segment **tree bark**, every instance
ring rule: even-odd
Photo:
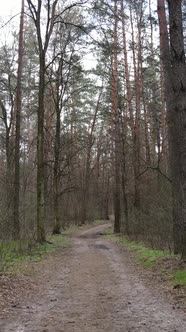
[[[127,188],[127,182],[126,163],[126,144],[125,144],[127,137],[126,130],[127,132],[127,123],[126,118],[127,118],[124,114],[123,117],[121,117],[122,139],[122,182],[123,200],[124,214],[125,218],[124,223],[124,231],[128,236],[129,234],[129,218],[128,207]]]
[[[45,56],[44,52],[41,52],[39,62],[40,62],[39,83],[39,94],[38,111],[37,144],[37,241],[40,242],[46,241],[45,240],[44,215],[44,102],[45,80]]]
[[[183,257],[186,258],[186,212],[185,208],[186,204],[186,72],[185,59],[184,44],[182,18],[182,0],[174,1],[172,0],[168,1],[170,34],[170,45],[172,84],[173,93],[171,96],[171,106],[169,120],[169,126],[171,129],[172,138],[170,143],[171,155],[171,165],[173,185],[173,192],[174,222],[176,235],[175,244],[179,251],[181,251]]]
[[[121,0],[121,8],[122,26],[122,40],[123,44],[124,60],[124,74],[126,82],[126,86],[127,102],[129,111],[130,125],[132,136],[133,141],[134,139],[134,120],[132,104],[132,95],[130,81],[129,72],[128,57],[126,39],[126,33],[125,24],[126,26],[125,19],[124,2],[125,1]]]
[[[120,125],[119,121],[118,98],[118,71],[117,48],[117,38],[118,21],[117,4],[117,0],[115,0],[114,3],[114,48],[113,67],[112,88],[113,98],[113,102],[114,124],[114,160],[115,171],[114,188],[114,213],[115,217],[114,226],[114,233],[120,233],[120,152],[121,154],[120,145]]]
[[[42,36],[42,26],[41,28],[42,21],[41,17],[42,9],[42,1],[38,1],[37,5],[34,4],[34,1],[30,0],[27,0],[28,6],[36,28],[37,34],[39,54],[39,81],[38,104],[38,108],[37,115],[38,119],[37,134],[37,242],[45,242],[45,229],[44,220],[45,216],[44,199],[44,172],[44,120],[45,108],[44,106],[45,90],[46,54],[51,36],[53,31],[55,20],[55,13],[58,0],[54,0],[52,6],[48,0],[47,11],[46,33],[43,41]]]
[[[154,142],[155,160],[156,163],[157,161],[157,166],[158,170],[160,168],[161,154],[161,146],[160,125],[160,116],[158,110],[158,102],[157,104],[158,97],[157,93],[158,89],[158,86],[156,76],[155,58],[154,49],[154,42],[153,37],[154,33],[153,28],[152,17],[151,0],[149,0],[149,7],[150,27],[150,36],[151,34],[150,41],[150,47],[151,61],[152,79],[151,77],[152,85],[152,100],[153,104],[152,111],[152,134],[152,138]],[[157,191],[161,190],[160,189],[160,174],[161,173],[157,172]]]
[[[170,48],[167,29],[164,0],[158,0],[158,11],[160,30],[160,39],[161,53],[165,77],[165,88],[167,104],[168,124],[169,151],[170,159],[170,164],[172,180],[173,204],[173,223],[174,249],[175,253],[181,253],[184,258],[186,258],[186,213],[185,209],[186,203],[186,126],[186,73],[184,47],[183,39],[182,16],[182,0],[175,1],[171,0],[168,0],[170,33]]]
[[[135,104],[136,110],[134,127],[133,150],[134,173],[134,206],[138,211],[140,208],[140,185],[139,181],[140,167],[140,116],[141,110],[140,110],[141,88],[141,30],[142,12],[143,14],[142,7],[143,3],[142,0],[140,2],[140,16],[138,20],[138,43],[137,58],[136,60],[135,46],[134,31],[133,20],[132,9],[130,6],[130,16],[132,32],[132,40],[133,48],[132,46],[133,60],[134,73],[135,91]]]
[[[93,135],[96,123],[96,121],[100,105],[101,97],[102,95],[103,85],[100,90],[97,102],[96,108],[91,126],[90,131],[89,138],[88,136],[87,154],[86,159],[85,172],[83,184],[82,206],[82,210],[81,223],[84,224],[87,218],[87,206],[89,194],[89,190],[90,174],[91,158],[91,154],[93,143]]]
[[[59,189],[60,175],[60,159],[59,161],[60,154],[61,136],[60,138],[61,132],[61,110],[62,112],[60,105],[60,85],[62,81],[62,59],[60,59],[59,62],[57,75],[56,92],[57,97],[55,102],[56,114],[55,140],[54,153],[54,205],[54,223],[53,234],[60,234],[60,227],[61,229],[59,210],[59,198],[60,194]]]
[[[16,125],[15,132],[15,148],[14,171],[14,198],[13,221],[13,238],[17,240],[18,239],[20,238],[20,217],[19,213],[20,201],[20,137],[21,117],[22,95],[22,82],[23,60],[23,39],[24,31],[23,33],[24,27],[24,0],[22,0],[21,14],[20,19],[19,42],[18,59],[18,63],[17,86],[15,104],[16,120],[15,127]]]

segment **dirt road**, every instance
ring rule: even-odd
[[[127,252],[120,252],[120,249],[109,241],[99,236],[99,233],[109,226],[103,225],[80,233],[73,238],[73,246],[62,256],[56,255],[53,260],[43,272],[43,278],[40,279],[41,285],[36,293],[12,310],[12,314],[10,318],[1,321],[0,326],[0,332],[108,332],[159,332],[163,331],[174,332],[186,332],[186,318],[181,312],[177,312],[166,300],[151,287],[147,287],[138,273],[136,274]]]

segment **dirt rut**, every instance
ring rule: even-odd
[[[20,306],[13,308],[11,318],[1,321],[0,326],[0,332],[106,332],[158,332],[162,331],[173,332],[186,332],[186,317],[181,312],[177,312],[163,297],[150,287],[147,287],[138,273],[136,274],[127,252],[120,252],[120,249],[109,241],[99,236],[108,225],[102,225],[87,231],[81,232],[73,238],[73,245],[64,256],[59,255],[54,257],[55,262],[44,271],[42,283],[40,289],[37,294],[33,294],[28,303],[26,300]]]

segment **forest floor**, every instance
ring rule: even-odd
[[[46,259],[42,260],[37,263],[30,263],[27,272],[11,278],[5,275],[3,278],[5,285],[2,298],[7,300],[1,304],[0,313],[0,332],[104,332],[159,332],[163,331],[174,332],[186,332],[186,316],[183,308],[179,309],[175,306],[172,297],[167,295],[159,280],[155,281],[151,274],[145,271],[136,263],[127,249],[119,246],[101,235],[109,226],[105,224],[86,230],[81,230],[72,235],[68,235],[71,239],[71,246],[47,255]]]

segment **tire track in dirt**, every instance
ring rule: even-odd
[[[99,237],[100,232],[104,231],[109,225],[103,225],[77,234],[73,239],[73,245],[63,257],[57,256],[54,269],[51,277],[47,279],[47,271],[44,271],[43,284],[38,294],[32,298],[28,309],[26,301],[20,310],[15,308],[15,313],[11,319],[0,322],[0,332],[100,332],[104,331],[113,332],[159,332],[163,331],[172,332],[186,332],[186,318],[181,312],[174,310],[164,297],[145,285],[139,273],[135,273],[127,252],[120,252],[119,248],[114,244],[107,240]]]

